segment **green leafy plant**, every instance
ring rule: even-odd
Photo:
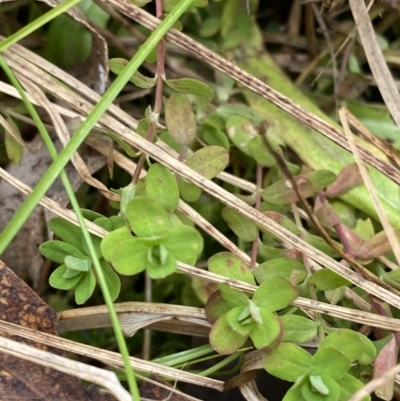
[[[229,354],[236,351],[245,344],[249,337],[257,349],[265,350],[278,346],[283,336],[283,329],[282,324],[276,312],[288,306],[298,295],[297,289],[285,279],[280,277],[273,277],[264,281],[257,289],[252,297],[238,290],[232,288],[226,283],[220,284],[217,292],[211,295],[206,305],[206,316],[213,324],[210,334],[210,343],[220,354]],[[209,261],[209,270],[215,273],[228,273],[230,277],[250,283],[255,284],[252,274],[234,255],[220,253],[212,257]]]
[[[123,212],[128,224],[108,234],[101,243],[101,251],[106,260],[110,262],[118,273],[125,275],[133,275],[146,270],[151,278],[156,279],[165,277],[175,272],[178,261],[193,265],[203,249],[203,238],[195,228],[184,225],[180,219],[174,214],[179,202],[179,191],[175,177],[167,168],[159,164],[154,164],[149,168],[142,194],[147,196],[139,196],[129,201]]]
[[[357,363],[363,365],[371,363],[376,355],[375,347],[367,337],[351,330],[342,329],[334,331],[321,342],[314,356],[297,345],[290,343],[282,343],[275,349],[264,355],[263,364],[266,371],[275,376],[294,383],[283,399],[283,401],[344,401],[363,386],[362,382],[349,373],[351,366]],[[364,399],[369,400],[370,396]]]
[[[41,244],[40,249],[41,253],[48,259],[61,265],[51,274],[49,279],[50,285],[57,289],[68,290],[74,290],[75,296],[75,300],[77,304],[84,304],[92,295],[96,285],[96,279],[91,258],[80,228],[69,222],[60,218],[53,218],[49,223],[49,227],[61,240],[48,241]],[[100,243],[101,239],[92,235],[92,241],[104,275],[112,300],[116,299],[120,291],[121,284],[118,276],[103,258],[100,249]],[[97,218],[93,221],[104,228],[111,229],[117,228],[123,224],[122,219],[116,217],[108,219],[102,216]]]

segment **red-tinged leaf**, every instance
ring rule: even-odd
[[[252,272],[248,266],[237,256],[231,253],[227,252],[221,252],[212,256],[208,261],[208,268],[210,272],[222,275],[226,277],[238,280],[243,281],[250,284],[255,285],[255,281]]]
[[[396,341],[394,336],[392,334],[392,339],[382,348],[374,362],[374,372],[373,377],[374,379],[379,377],[386,373],[388,370],[395,366],[397,362],[398,348]],[[375,390],[375,394],[381,399],[389,401],[393,399],[393,393],[395,377],[390,380],[386,381],[384,385],[381,386]]]
[[[262,213],[291,232],[296,235],[300,235],[300,230],[293,221],[283,214],[273,211],[266,211]]]
[[[320,223],[325,227],[330,229],[334,227],[340,223],[340,222],[339,218],[334,209],[328,202],[329,201],[324,200],[323,204],[318,204],[316,203],[314,212]]]
[[[226,315],[224,315],[215,322],[211,330],[210,335],[210,343],[213,348],[219,353],[224,355],[231,354],[238,350],[242,346],[244,345],[248,337],[249,336],[241,336],[230,327],[226,317]]]
[[[294,203],[299,201],[298,197],[290,182],[285,179],[276,182],[261,192],[262,199],[267,202],[278,204],[289,204]],[[315,194],[313,187],[309,179],[305,177],[301,176],[299,177],[295,177],[294,179],[296,183],[297,189],[301,196],[305,199]]]
[[[382,231],[375,235],[363,245],[355,255],[362,259],[372,259],[386,254],[392,250],[390,243],[384,231]],[[395,229],[395,233],[398,241],[400,240],[400,229]]]
[[[221,291],[217,290],[209,297],[205,306],[205,313],[208,320],[213,323],[223,315],[230,311],[232,308],[226,300],[222,296]]]
[[[202,175],[208,179],[212,179],[225,169],[229,162],[229,155],[227,151],[223,147],[217,146],[208,146],[198,150],[190,157],[186,160],[185,164],[192,169]]]
[[[166,101],[165,113],[166,125],[169,132],[173,139],[178,143],[182,145],[189,145],[194,140],[196,133],[196,127],[197,125],[196,118],[189,100],[187,96],[182,94],[174,94]]]
[[[329,185],[324,193],[326,197],[337,197],[362,184],[363,180],[356,163],[353,163],[346,166],[341,170],[336,179],[333,183]]]
[[[365,241],[358,236],[352,229],[343,224],[340,224],[340,228],[343,235],[343,236],[351,246],[352,249],[355,254],[359,252],[358,251],[365,242]]]

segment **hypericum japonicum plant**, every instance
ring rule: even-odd
[[[298,289],[283,277],[270,277],[261,283],[252,295],[230,287],[228,283],[223,283],[218,286],[218,290],[211,295],[206,305],[206,316],[213,324],[210,334],[210,343],[216,351],[222,354],[230,354],[236,351],[246,343],[249,338],[257,349],[265,350],[277,347],[283,338],[284,328],[277,311],[284,309],[298,297]],[[232,278],[254,285],[256,284],[255,280],[251,271],[239,258],[232,254],[223,252],[215,255],[209,259],[208,264],[209,271],[227,276],[228,280]]]

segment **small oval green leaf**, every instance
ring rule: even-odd
[[[165,113],[166,125],[169,132],[172,137],[178,144],[185,145],[189,145],[194,139],[196,135],[196,131],[197,123],[196,118],[189,100],[186,95],[180,94],[174,94],[166,101]]]
[[[179,191],[177,182],[173,173],[166,167],[160,164],[156,163],[151,165],[146,176],[146,191],[147,195],[159,201],[166,210],[173,211],[177,208],[179,201]]]
[[[223,148],[219,146],[207,146],[195,152],[191,157],[186,160],[185,164],[203,176],[208,179],[212,179],[225,169],[229,162],[229,155],[227,151]]]
[[[179,93],[186,94],[190,94],[205,97],[213,97],[213,92],[207,85],[200,81],[188,78],[181,78],[179,79],[174,79],[164,80],[165,84],[172,89]]]

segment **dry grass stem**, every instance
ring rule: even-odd
[[[131,401],[131,396],[122,386],[115,373],[76,361],[48,352],[36,348],[25,344],[8,339],[4,337],[0,336],[0,348],[1,352],[56,370],[96,384],[107,389],[112,394],[120,401]]]

